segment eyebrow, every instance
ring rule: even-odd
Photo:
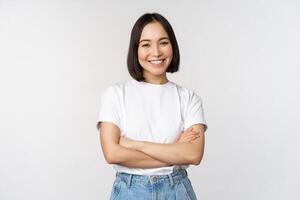
[[[144,42],[150,42],[152,40],[148,39],[142,39],[144,40],[140,40],[139,43]],[[160,41],[166,39],[171,40],[167,37],[163,37],[158,40]]]

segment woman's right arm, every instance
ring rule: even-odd
[[[170,166],[169,164],[157,160],[142,152],[123,147],[119,144],[120,136],[120,129],[115,124],[108,122],[101,122],[100,127],[100,141],[103,153],[106,161],[110,164],[117,164],[132,168],[154,168]]]

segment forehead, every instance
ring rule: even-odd
[[[141,35],[140,40],[146,39],[150,40],[154,40],[159,39],[163,37],[168,37],[168,35],[166,31],[160,23],[156,22],[154,22],[147,24],[143,29]]]

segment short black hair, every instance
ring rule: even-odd
[[[176,39],[175,34],[168,20],[161,15],[157,13],[146,13],[139,17],[138,19],[135,23],[131,31],[131,35],[130,40],[128,53],[127,58],[127,64],[128,70],[130,74],[135,80],[140,81],[144,81],[145,79],[143,76],[143,69],[140,65],[138,59],[138,48],[139,42],[143,28],[148,24],[153,22],[157,22],[161,24],[167,33],[171,43],[173,52],[173,57],[169,66],[167,70],[167,72],[171,72],[171,73],[179,71],[180,56],[178,44]]]

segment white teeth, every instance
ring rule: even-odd
[[[153,61],[149,61],[154,64],[159,64],[163,62],[163,60],[151,60]]]

